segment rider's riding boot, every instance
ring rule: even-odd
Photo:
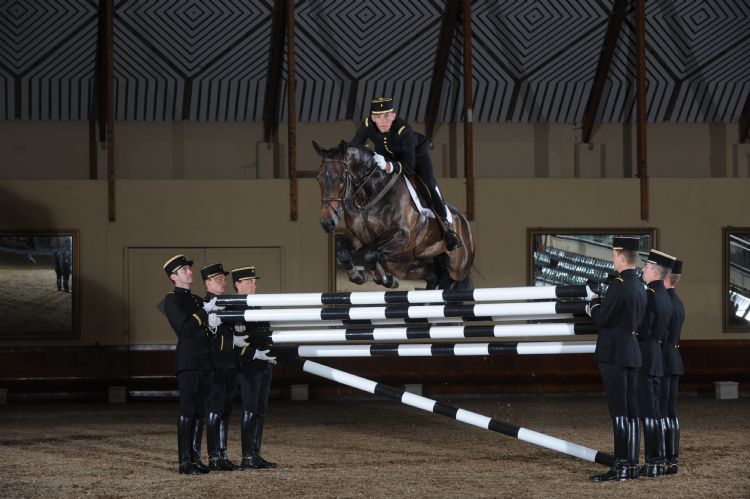
[[[604,473],[592,476],[591,479],[596,482],[615,481],[622,481],[628,479],[628,446],[629,426],[627,417],[623,416],[613,417],[614,443],[614,462],[612,468],[608,471]]]
[[[219,428],[219,444],[222,466],[227,470],[235,470],[239,469],[239,466],[232,462],[228,457],[227,445],[228,431],[228,416],[224,416],[220,419]]]
[[[254,437],[258,419],[257,415],[249,411],[244,411],[242,415],[241,426],[242,460],[240,466],[241,469],[256,469],[266,467],[257,458],[257,456],[254,452]]]
[[[203,418],[197,417],[192,420],[191,437],[191,443],[190,454],[193,467],[200,474],[208,473],[209,469],[205,464],[201,462],[201,448],[204,424],[203,423]]]
[[[659,437],[660,425],[659,420],[652,418],[643,418],[642,423],[644,438],[644,446],[645,464],[640,468],[639,473],[641,477],[657,477],[660,475],[659,456]]]
[[[194,468],[190,458],[191,438],[192,421],[187,416],[179,416],[178,423],[178,449],[179,471],[180,474],[199,474]]]
[[[448,208],[444,201],[439,189],[436,184],[430,191],[432,199],[433,210],[438,217],[440,217],[444,230],[443,239],[448,251],[452,251],[462,246],[463,244],[453,229],[452,225],[448,219]]]
[[[266,468],[277,468],[278,466],[276,463],[265,460],[261,455],[261,446],[265,417],[264,415],[257,415],[258,420],[254,428],[253,439],[253,452],[254,458]]]
[[[443,237],[444,242],[448,251],[452,251],[456,249],[461,247],[463,244],[453,229],[451,224],[445,219],[442,219],[446,229]]]
[[[641,430],[640,423],[640,419],[636,417],[628,418],[628,479],[639,479],[639,465],[640,443],[640,434]]]

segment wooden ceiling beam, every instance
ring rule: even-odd
[[[582,143],[590,143],[593,130],[597,116],[601,98],[608,76],[610,66],[617,44],[622,25],[627,11],[627,0],[615,0],[609,19],[608,25],[598,62],[594,79],[583,116],[582,133]]]
[[[445,7],[442,16],[438,45],[428,99],[425,117],[425,134],[430,141],[432,140],[440,102],[451,44],[455,34],[457,22],[459,15],[459,0],[446,0]]]

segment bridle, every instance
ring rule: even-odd
[[[373,163],[368,171],[360,177],[357,177],[351,169],[349,163],[346,159],[322,158],[322,164],[336,164],[341,166],[343,171],[344,183],[343,193],[341,197],[322,197],[321,201],[324,205],[326,203],[337,202],[343,205],[352,202],[358,209],[362,210],[364,208],[360,204],[355,201],[355,196],[363,189],[377,169],[376,165]],[[318,181],[320,182],[321,173],[318,173]],[[369,208],[369,203],[366,208]]]

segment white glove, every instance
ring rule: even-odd
[[[381,170],[386,171],[387,171],[387,162],[383,155],[376,153],[373,154],[373,159],[374,161]]]
[[[276,358],[273,356],[269,356],[268,354],[269,350],[256,350],[253,357],[254,360],[261,360],[269,362],[271,364],[276,364]]]
[[[238,348],[242,348],[248,345],[248,342],[249,336],[234,336],[233,338],[233,342],[234,346]]]
[[[209,327],[214,328],[218,327],[222,322],[219,316],[215,313],[209,313],[208,318],[208,323]]]
[[[235,323],[234,328],[235,332],[241,333],[246,331],[246,326],[243,324],[238,324],[240,323],[236,324]]]
[[[203,308],[208,314],[217,310],[224,310],[224,307],[221,307],[216,305],[217,297],[213,297],[210,301],[204,303]]]

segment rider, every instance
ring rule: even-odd
[[[351,142],[357,145],[364,145],[367,139],[373,141],[375,150],[374,159],[381,170],[391,174],[416,173],[428,186],[431,197],[433,211],[439,216],[445,227],[443,238],[448,250],[451,251],[463,246],[448,220],[447,208],[435,180],[429,150],[429,140],[424,136],[412,130],[408,123],[396,116],[392,97],[378,97],[371,101],[371,116],[363,121]]]

